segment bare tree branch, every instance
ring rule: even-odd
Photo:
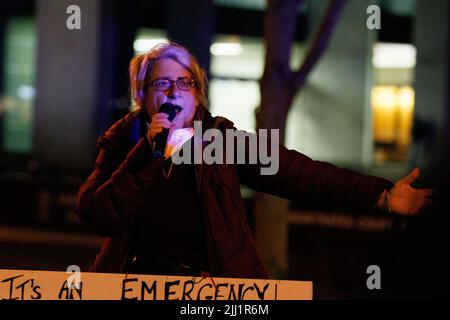
[[[299,5],[305,1],[303,0],[268,0],[268,7],[266,11],[266,17],[264,21],[264,32],[266,43],[265,72],[267,71],[279,73],[287,80],[291,77],[291,71],[289,67],[290,55],[290,48],[293,42],[295,34],[295,29]]]
[[[301,66],[298,71],[294,72],[292,81],[293,85],[292,89],[294,92],[299,90],[304,84],[308,75],[317,62],[321,57],[325,51],[328,45],[343,7],[345,6],[346,0],[331,0],[321,24],[320,28]]]

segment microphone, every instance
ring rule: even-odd
[[[158,133],[155,137],[154,146],[152,153],[152,159],[159,159],[163,158],[169,132],[169,129],[163,128],[162,132]],[[180,106],[176,105],[166,102],[161,105],[158,112],[161,113],[165,113],[169,115],[167,120],[172,121],[175,117],[178,110],[179,112],[182,108]]]

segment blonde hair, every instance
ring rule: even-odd
[[[138,55],[131,60],[129,68],[130,80],[130,88],[131,96],[133,99],[133,108],[136,109],[143,107],[145,102],[146,94],[146,87],[148,84],[148,78],[152,71],[155,62],[161,59],[168,58],[177,62],[187,69],[195,82],[195,95],[200,104],[200,106],[207,107],[207,80],[205,71],[200,66],[197,60],[187,49],[180,45],[173,42],[159,44],[147,53]]]

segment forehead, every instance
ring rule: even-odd
[[[190,71],[176,61],[172,59],[168,58],[162,58],[164,59],[157,60],[153,66],[150,76],[151,79],[159,78],[160,77],[164,77],[176,79],[180,77],[190,77]]]

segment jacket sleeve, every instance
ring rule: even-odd
[[[389,188],[393,185],[390,181],[380,178],[359,173],[352,170],[340,168],[325,162],[315,161],[305,155],[293,150],[289,150],[279,144],[278,171],[272,175],[261,175],[262,164],[253,164],[238,165],[238,171],[241,182],[255,190],[268,193],[297,202],[310,204],[322,207],[328,207],[367,212],[375,210],[377,201],[383,190]]]
[[[157,161],[150,161],[150,145],[144,136],[127,154],[120,156],[120,152],[106,139],[100,137],[98,145],[100,150],[97,157],[94,170],[80,188],[78,195],[77,208],[77,213],[82,222],[93,228],[97,234],[107,237],[117,236],[123,228],[130,223],[144,201],[144,192],[153,182],[157,165]]]

